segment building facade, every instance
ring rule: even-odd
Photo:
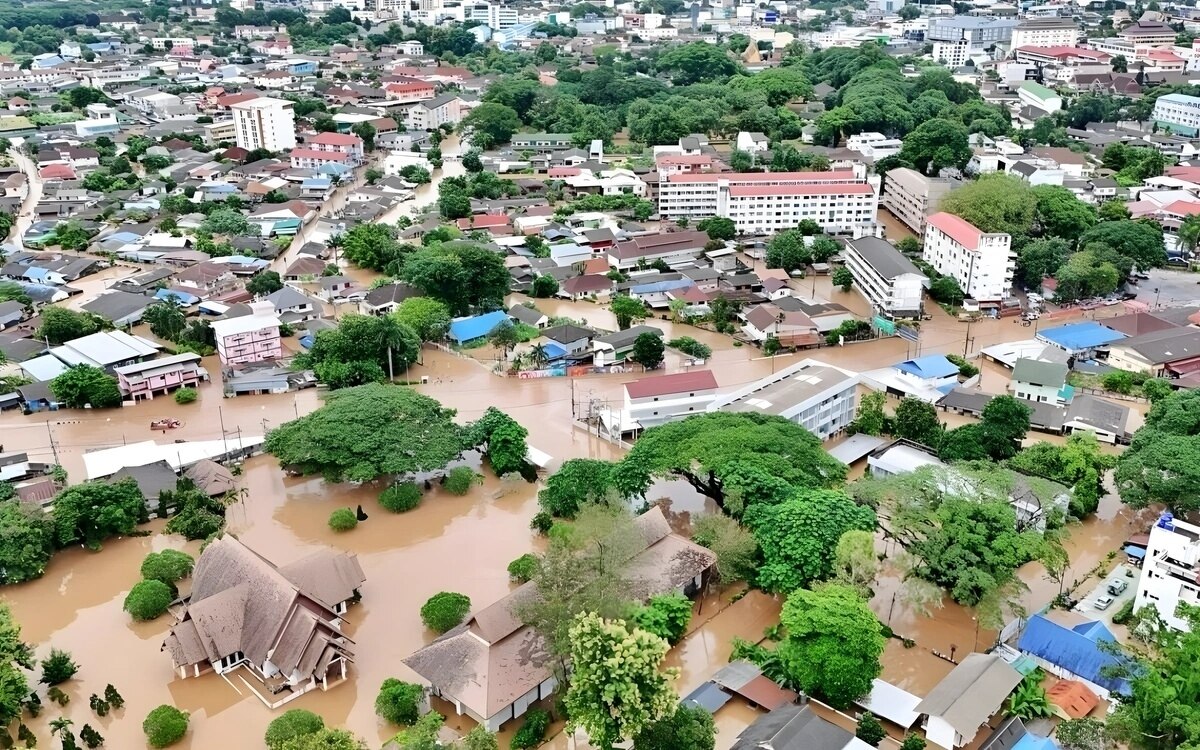
[[[223,365],[230,366],[279,359],[282,355],[279,327],[280,321],[274,310],[274,306],[269,302],[260,301],[249,304],[252,311],[250,315],[214,321],[211,325],[216,338],[218,354]]]
[[[795,422],[823,440],[840,434],[855,417],[859,378],[858,374],[811,359],[806,359],[787,368],[731,393],[720,396],[708,406],[708,411],[749,412],[780,416]]]
[[[1174,93],[1158,97],[1151,117],[1156,124],[1167,127],[1176,132],[1187,135],[1195,135],[1200,132],[1200,98],[1177,93]]]
[[[1023,46],[1061,47],[1072,47],[1078,42],[1080,34],[1079,26],[1072,20],[1065,18],[1032,18],[1021,20],[1012,32],[1011,43],[1013,49]]]
[[[928,217],[922,258],[941,274],[955,278],[967,297],[982,303],[996,304],[1010,296],[1016,263],[1016,255],[1011,249],[1011,236],[1004,233],[985,233],[959,217],[943,212]]]
[[[913,169],[903,168],[896,168],[887,173],[883,188],[882,203],[895,217],[919,235],[923,234],[925,230],[926,218],[931,208],[939,204],[942,197],[959,183],[954,180],[926,177]]]
[[[194,353],[183,353],[155,360],[113,368],[123,397],[136,401],[144,399],[151,400],[157,395],[163,395],[183,387],[194,387],[207,378],[207,373],[201,365],[201,357]]]
[[[235,125],[235,138],[238,146],[250,150],[263,148],[272,151],[284,151],[296,147],[296,136],[293,103],[287,100],[265,97],[258,98],[235,104],[231,107]]]
[[[923,294],[929,279],[923,274],[889,242],[878,238],[866,236],[848,242],[842,254],[847,268],[854,278],[854,285],[871,304],[873,309],[893,318],[919,318],[922,312]]]
[[[1155,606],[1164,623],[1177,630],[1190,630],[1188,622],[1177,614],[1178,604],[1200,605],[1200,586],[1197,566],[1200,562],[1200,526],[1164,513],[1151,530],[1134,603],[1135,610],[1145,606]]]

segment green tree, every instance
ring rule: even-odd
[[[444,633],[457,626],[463,621],[470,612],[471,604],[470,598],[462,594],[451,592],[441,592],[429,598],[421,608],[420,612],[421,618],[425,625],[439,634]]]
[[[644,303],[637,299],[626,295],[618,294],[613,297],[610,305],[610,309],[616,318],[620,330],[626,330],[635,322],[642,320],[648,316]]]
[[[446,243],[438,248],[424,248],[411,254],[405,261],[401,275],[404,280],[423,291],[427,295],[443,302],[454,315],[466,315],[473,310],[484,312],[501,308],[512,279],[500,256],[484,247],[467,242]]]
[[[1115,199],[1111,199],[1101,204],[1098,210],[1098,216],[1101,221],[1115,221],[1130,219],[1130,212],[1124,201]]]
[[[90,405],[94,408],[111,408],[121,405],[122,398],[116,378],[107,374],[102,369],[89,365],[81,364],[70,367],[51,381],[50,390],[61,403],[70,408],[83,408]]]
[[[677,643],[683,636],[691,619],[693,606],[690,599],[678,592],[651,597],[647,604],[634,609],[628,617],[632,624],[657,636],[672,644]]]
[[[775,234],[767,243],[766,263],[769,268],[781,268],[790,273],[795,270],[804,268],[811,260],[812,254],[803,233],[797,229],[789,229]]]
[[[923,173],[930,176],[935,176],[944,168],[963,169],[973,154],[968,143],[969,134],[966,127],[950,120],[942,119],[932,119],[923,122],[905,136],[899,158],[915,165]]]
[[[304,473],[321,473],[331,480],[368,481],[384,474],[401,475],[440,469],[460,455],[462,448],[461,430],[453,421],[454,412],[441,406],[438,402],[407,388],[375,384],[351,388],[328,394],[325,404],[315,411],[268,432],[265,449],[276,456],[282,465],[293,466]],[[408,446],[406,451],[397,451],[395,446]]]
[[[286,742],[281,746],[280,750],[367,750],[366,743],[345,730],[329,728],[327,727],[314,733],[299,735]]]
[[[189,715],[169,705],[160,705],[149,713],[143,723],[143,729],[149,743],[153,748],[161,748],[169,746],[181,740],[187,731]]]
[[[560,286],[557,280],[553,276],[543,275],[535,278],[531,284],[530,291],[530,296],[536,298],[550,298],[555,296],[559,290]]]
[[[887,737],[887,732],[874,714],[868,711],[861,715],[857,722],[855,736],[870,746],[877,747],[882,740]]]
[[[836,708],[844,708],[870,691],[872,682],[881,672],[880,659],[885,643],[881,624],[862,597],[852,587],[836,584],[825,584],[813,590],[797,590],[788,596],[780,615],[787,634],[778,647],[778,657],[788,678],[806,693],[818,696]]]
[[[852,274],[848,268],[841,266],[836,269],[832,276],[832,281],[834,285],[840,287],[843,292],[849,292],[854,280]]]
[[[278,272],[274,271],[263,271],[254,275],[246,284],[246,291],[256,296],[266,296],[282,289],[284,285]]]
[[[878,575],[879,563],[875,550],[874,535],[871,531],[852,529],[841,534],[834,549],[833,562],[833,570],[834,578],[837,582],[853,586],[866,596],[870,597],[870,587],[875,581]]]
[[[900,750],[925,750],[927,745],[926,741],[922,736],[915,734],[907,734],[900,746]]]
[[[1144,270],[1165,265],[1166,256],[1161,227],[1151,222],[1121,220],[1100,222],[1079,237],[1079,247],[1087,249],[1092,243],[1105,245],[1134,263],[1140,269]]]
[[[873,392],[864,395],[860,400],[856,417],[850,425],[854,432],[877,436],[889,431],[889,421],[885,412],[886,394],[879,392]]]
[[[0,527],[5,531],[0,537],[0,584],[18,583],[37,578],[44,574],[46,566],[54,550],[55,534],[54,520],[39,508],[30,506],[13,497],[0,501]]]
[[[826,453],[815,436],[794,422],[782,418],[753,413],[713,412],[654,427],[646,431],[614,471],[614,486],[626,497],[644,496],[654,478],[680,478],[728,512],[738,512],[756,502],[768,501],[775,502],[789,496],[794,487],[816,488],[835,485],[845,478],[846,467]],[[735,503],[729,508],[731,492]]]
[[[1045,690],[1041,685],[1044,675],[1038,670],[1025,677],[1008,698],[1006,708],[1008,713],[1025,721],[1048,717],[1053,715],[1053,710]]]
[[[172,586],[181,580],[190,576],[194,567],[194,560],[191,555],[177,550],[167,549],[159,552],[147,554],[140,567],[140,572],[143,578],[149,580],[157,580]]]
[[[633,750],[714,750],[716,730],[712,714],[702,707],[683,704],[677,707],[673,713],[652,723],[644,730],[633,738]]]
[[[631,359],[641,365],[647,370],[657,369],[662,364],[664,355],[664,346],[661,335],[653,333],[642,333],[635,339],[631,355]]]
[[[60,548],[81,543],[93,550],[100,548],[101,542],[113,535],[129,535],[147,514],[141,491],[132,479],[128,478],[117,482],[92,481],[70,486],[58,494],[54,501],[54,517],[55,539]]]
[[[745,519],[762,551],[763,562],[758,571],[757,582],[765,591],[785,593],[833,576],[836,544],[847,531],[856,530],[872,532],[876,524],[875,513],[869,508],[856,504],[852,498],[840,490],[803,489],[796,491],[793,497],[778,504],[756,504],[747,509]]]
[[[475,448],[485,447],[484,452],[497,475],[502,476],[509,473],[521,473],[527,469],[528,446],[526,440],[529,432],[515,420],[495,407],[489,407],[483,415],[467,428],[467,446]]]
[[[209,213],[201,225],[202,230],[214,235],[237,236],[247,236],[253,233],[252,227],[246,217],[239,211],[229,208],[220,208]]]
[[[22,705],[30,696],[30,690],[24,670],[32,670],[35,664],[32,648],[21,640],[21,628],[12,617],[10,609],[6,603],[0,603],[0,724],[6,727],[21,715]]]
[[[470,149],[462,158],[462,162],[463,166],[469,173],[476,174],[483,171],[483,165],[479,150],[475,149]]]
[[[496,736],[485,727],[481,725],[477,725],[463,737],[462,750],[499,750],[499,745]]]
[[[369,122],[364,122],[357,123],[351,127],[351,132],[362,140],[365,153],[372,153],[375,149],[376,128]]]
[[[353,530],[358,525],[358,519],[354,511],[346,506],[342,508],[338,508],[331,512],[328,521],[329,528],[337,532],[343,532]]]
[[[985,175],[947,194],[941,201],[940,209],[965,219],[983,232],[1005,232],[1013,235],[1028,236],[1035,220],[1037,205],[1037,200],[1030,185],[1019,178],[1005,174],[997,173]]]
[[[97,332],[101,328],[96,318],[90,314],[72,311],[65,308],[50,306],[42,310],[40,315],[41,323],[37,333],[37,338],[45,340],[54,346]]]
[[[1071,191],[1061,186],[1049,185],[1040,185],[1032,189],[1036,202],[1036,224],[1042,235],[1072,241],[1082,235],[1097,222],[1095,209],[1077,198]]]
[[[717,514],[703,515],[693,523],[693,541],[711,550],[716,556],[715,577],[720,581],[748,580],[755,574],[758,560],[758,545],[752,534],[735,520],[728,516]]]
[[[1067,720],[1058,724],[1054,731],[1054,736],[1060,745],[1067,750],[1109,750],[1112,746],[1108,730],[1104,722],[1090,717]]]
[[[1032,241],[1018,251],[1017,274],[1022,283],[1028,288],[1034,290],[1040,289],[1042,280],[1047,277],[1053,277],[1066,262],[1070,253],[1070,246],[1067,240],[1057,238]]]
[[[697,225],[697,230],[706,232],[709,238],[713,240],[732,240],[737,235],[736,226],[733,220],[722,217],[711,217],[700,221]]]
[[[324,728],[324,721],[320,716],[310,711],[302,709],[291,709],[271,721],[266,731],[264,740],[269,750],[282,750],[285,743],[296,737],[315,733]]]
[[[1004,395],[993,398],[983,409],[979,426],[981,436],[988,454],[995,460],[1003,460],[1011,457],[1016,453],[1030,426],[1030,408],[1011,396]]]
[[[439,301],[428,297],[409,297],[400,303],[393,314],[399,322],[411,328],[422,341],[441,341],[448,332],[452,318],[446,305]]]
[[[568,459],[544,482],[544,487],[538,494],[539,505],[542,510],[558,517],[573,518],[584,504],[603,502],[608,497],[612,487],[612,473],[615,465],[607,461],[592,459]]]
[[[493,102],[484,102],[473,109],[463,120],[460,126],[464,133],[470,133],[470,142],[477,148],[485,150],[510,142],[513,135],[521,126],[520,116],[512,107]]]
[[[674,670],[660,671],[660,665],[668,650],[668,642],[643,630],[629,629],[623,621],[606,621],[595,614],[583,614],[577,617],[570,630],[570,651],[572,668],[565,700],[569,715],[568,728],[583,727],[594,745],[602,750],[610,750],[615,743],[635,737],[672,712],[678,699],[671,687],[671,681],[678,673]]]
[[[399,243],[395,227],[377,223],[362,223],[356,225],[339,237],[342,256],[359,266],[381,272],[387,271],[393,265],[398,266],[406,248]]]
[[[383,682],[375,702],[375,711],[378,716],[393,724],[400,725],[410,725],[415,723],[419,717],[421,704],[424,697],[424,689],[419,685],[403,682],[394,678],[388,678]]]
[[[342,317],[336,329],[319,331],[309,351],[294,360],[297,366],[312,368],[319,379],[335,389],[381,381],[386,377],[393,376],[398,367],[406,368],[418,359],[420,343],[416,333],[393,316],[369,316],[352,314]]]
[[[39,682],[52,686],[58,685],[71,679],[78,672],[78,666],[73,660],[68,652],[53,647],[47,657],[41,661],[42,675]]]
[[[175,597],[170,586],[158,580],[142,580],[134,585],[124,600],[123,609],[135,619],[140,621],[153,620],[166,612],[168,607]]]
[[[656,65],[658,72],[670,75],[674,83],[678,86],[709,82],[723,82],[738,71],[738,65],[722,47],[700,42],[693,42],[688,44],[673,45],[658,57]]]
[[[906,397],[897,405],[893,422],[895,436],[913,441],[927,446],[937,448],[941,442],[944,428],[939,419],[936,408],[931,404],[920,399],[910,397]]]
[[[1184,390],[1176,392],[1152,405],[1146,417],[1144,426],[1135,434],[1129,449],[1118,457],[1114,479],[1123,501],[1132,507],[1139,508],[1161,502],[1178,514],[1200,508],[1200,393]]]
[[[182,307],[178,301],[173,298],[156,302],[148,305],[143,314],[143,320],[150,326],[152,334],[160,338],[172,341],[179,337],[186,324],[186,317]]]

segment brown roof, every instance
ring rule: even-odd
[[[750,702],[766,710],[770,711],[793,702],[798,695],[794,692],[783,688],[767,677],[760,674],[734,691]]]
[[[1080,681],[1066,680],[1060,680],[1045,692],[1051,703],[1058,707],[1072,719],[1077,719],[1088,715],[1099,703],[1099,697]]]
[[[279,572],[304,592],[331,609],[336,605],[352,598],[367,579],[355,554],[340,554],[331,556],[327,551],[318,551],[302,559],[279,568]]]
[[[663,255],[689,249],[701,250],[709,240],[706,233],[698,231],[679,232],[637,236],[618,243],[610,250],[610,254],[620,259],[625,259],[656,255]]]
[[[613,281],[606,276],[595,274],[587,274],[568,278],[562,283],[561,288],[566,294],[583,294],[597,292],[611,289]]]
[[[714,389],[718,386],[712,372],[708,370],[694,371],[643,378],[626,384],[625,387],[629,397],[634,399]]]
[[[231,471],[225,467],[209,459],[203,459],[187,468],[184,474],[187,478],[191,479],[200,490],[212,497],[223,495],[236,489],[236,481]]]
[[[299,258],[290,265],[283,275],[291,277],[296,276],[317,275],[322,274],[327,264],[319,258],[308,256]]]
[[[1174,323],[1155,316],[1149,313],[1128,313],[1103,320],[1104,326],[1131,337],[1177,327]]]

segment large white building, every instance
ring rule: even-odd
[[[248,101],[235,104],[231,107],[236,129],[235,133],[236,143],[240,147],[250,150],[262,148],[277,152],[289,150],[297,145],[292,101],[267,97],[260,97]]]
[[[1074,47],[1079,40],[1080,32],[1078,25],[1071,19],[1065,18],[1029,18],[1020,21],[1012,31],[1011,46],[1014,50],[1023,46],[1058,47]]]
[[[1190,630],[1187,621],[1177,615],[1178,604],[1200,605],[1199,583],[1197,565],[1200,561],[1200,526],[1174,517],[1165,512],[1151,530],[1134,603],[1135,611],[1147,605],[1156,607],[1164,622],[1170,627],[1180,630]]]
[[[1016,263],[1016,255],[1011,249],[1011,236],[1004,233],[985,233],[963,219],[944,211],[928,216],[924,242],[923,259],[941,274],[955,278],[967,297],[982,303],[998,303],[1010,296]]]
[[[520,21],[517,9],[494,3],[480,3],[467,6],[464,11],[464,20],[480,22],[492,29],[501,30],[517,25]]]
[[[659,210],[662,218],[696,220],[716,216],[732,219],[741,234],[768,234],[792,228],[805,219],[815,221],[828,233],[858,236],[875,234],[878,200],[877,189],[867,178],[865,165],[855,165],[854,169],[823,172],[733,173],[684,173],[671,175],[659,185]]]
[[[923,235],[929,209],[937,205],[943,196],[960,183],[956,180],[927,177],[912,169],[902,167],[888,171],[882,193],[882,205],[886,208],[898,219],[919,235]]]
[[[923,274],[889,242],[875,237],[865,236],[848,242],[842,254],[847,268],[854,278],[855,286],[871,304],[873,309],[890,317],[903,318],[915,318],[921,316],[924,287],[928,284],[928,278]]]
[[[745,412],[780,416],[795,422],[824,441],[843,431],[855,417],[859,374],[811,359],[806,359],[731,393],[720,396],[708,406],[708,411]]]
[[[1156,123],[1167,127],[1177,132],[1189,135],[1196,135],[1200,130],[1200,98],[1177,93],[1161,96],[1156,100],[1151,119]]]

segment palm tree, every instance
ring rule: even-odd
[[[380,324],[377,330],[375,343],[382,348],[387,348],[389,381],[394,380],[393,359],[393,349],[406,350],[408,343],[408,337],[404,328],[400,322],[391,316],[385,316],[380,319]],[[410,358],[406,353],[406,369]]]
[[[529,353],[529,357],[535,368],[540,369],[549,363],[549,356],[544,344],[535,344],[531,349]]]
[[[1200,242],[1200,214],[1194,214],[1183,220],[1177,232],[1178,242],[1178,247],[1190,254],[1194,252]]]

